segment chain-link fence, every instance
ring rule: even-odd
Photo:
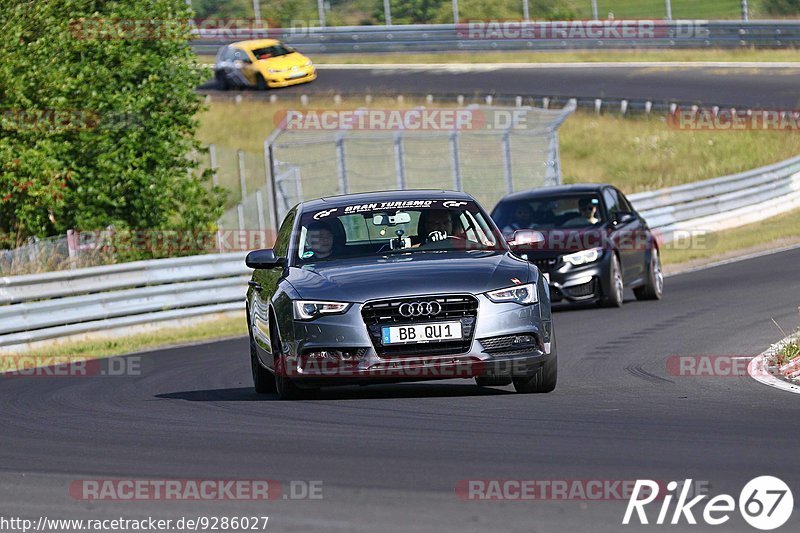
[[[239,228],[274,228],[292,206],[301,201],[331,195],[394,189],[435,188],[467,191],[488,207],[507,194],[518,190],[562,183],[558,145],[558,128],[576,106],[573,102],[558,110],[527,107],[492,107],[470,106],[459,109],[442,109],[380,110],[373,109],[288,112],[281,125],[265,143],[265,163],[272,180],[256,190],[242,195],[243,202],[226,214],[222,226],[235,222]],[[246,172],[241,172],[242,182],[247,182]],[[268,209],[269,217],[263,217],[264,207]]]

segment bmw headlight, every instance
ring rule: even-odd
[[[308,60],[305,64],[304,66],[309,67],[307,66],[311,66],[313,65],[313,61],[312,60]]]
[[[566,255],[561,258],[574,266],[579,266],[597,261],[602,256],[603,248],[593,248],[586,250]]]
[[[529,284],[519,285],[487,292],[486,295],[490,300],[496,303],[502,303],[511,302],[525,305],[538,302],[538,294],[536,285],[530,282]]]
[[[349,307],[351,303],[317,301],[293,301],[293,315],[296,320],[311,320],[323,315],[344,313]]]

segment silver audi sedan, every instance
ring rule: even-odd
[[[372,193],[332,197],[301,203],[286,215],[273,248],[250,252],[245,261],[253,271],[246,300],[252,371],[256,392],[275,393],[286,399],[299,398],[322,386],[473,377],[482,386],[513,384],[518,393],[551,392],[557,384],[557,358],[548,285],[536,266],[517,256],[482,207],[471,196],[458,192],[421,190]]]

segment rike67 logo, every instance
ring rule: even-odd
[[[717,495],[703,502],[709,495],[703,494],[690,498],[691,479],[681,484],[673,480],[667,484],[667,493],[663,498],[656,520],[652,522],[652,511],[649,517],[645,507],[659,498],[659,483],[651,480],[637,480],[630,498],[622,521],[623,525],[631,524],[632,519],[643,525],[654,523],[659,525],[698,524],[696,513],[706,524],[714,526],[722,525],[729,521],[733,512],[737,510],[737,502],[732,495],[724,494]],[[793,495],[788,485],[779,478],[771,476],[760,476],[749,481],[740,492],[738,499],[738,511],[749,525],[760,530],[773,530],[785,524],[791,516],[794,505]],[[671,509],[672,502],[677,497],[675,508]]]

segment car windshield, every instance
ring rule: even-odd
[[[255,49],[253,51],[253,55],[259,60],[265,60],[286,55],[296,52],[292,48],[281,44]]]
[[[299,264],[304,264],[338,259],[431,251],[479,250],[492,250],[501,248],[500,239],[483,213],[474,202],[447,200],[409,200],[358,204],[336,208],[312,211],[304,214],[301,223],[297,252]]]
[[[604,221],[604,215],[598,194],[588,193],[564,196],[541,197],[505,202],[496,206],[492,216],[506,238],[512,235],[516,230],[527,229],[545,230],[549,229],[586,228],[601,225]]]

